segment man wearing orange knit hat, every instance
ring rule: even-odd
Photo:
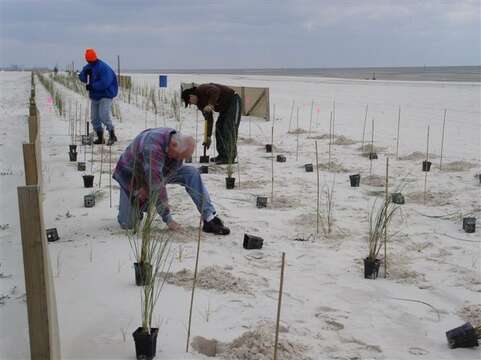
[[[86,83],[86,88],[89,92],[89,96],[91,100],[91,119],[92,125],[97,134],[97,138],[93,144],[105,144],[103,133],[104,133],[103,127],[104,125],[109,133],[108,145],[114,144],[117,140],[112,122],[110,116],[110,112],[112,104],[112,99],[118,94],[118,87],[116,75],[109,65],[97,58],[97,55],[94,49],[88,48],[85,52],[85,57],[87,64],[83,68],[79,76],[80,81]]]

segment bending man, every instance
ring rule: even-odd
[[[237,140],[238,132],[241,116],[241,103],[240,96],[234,92],[231,88],[218,84],[211,83],[207,84],[202,84],[197,87],[186,89],[182,92],[182,98],[186,107],[190,104],[197,105],[198,109],[201,110],[207,123],[204,145],[208,148],[210,147],[213,124],[213,112],[219,112],[215,130],[216,144],[218,155],[214,160],[217,164],[222,164],[233,163],[237,155]]]
[[[207,190],[197,169],[193,167],[183,165],[183,160],[191,156],[194,150],[195,142],[192,137],[183,135],[170,128],[157,128],[145,130],[139,134],[125,150],[118,161],[113,177],[120,184],[120,199],[118,221],[123,229],[132,229],[137,220],[142,218],[143,214],[147,209],[149,197],[155,194],[157,211],[169,228],[177,231],[181,226],[172,218],[168,202],[166,184],[177,184],[184,186],[203,218],[203,231],[220,235],[226,235],[231,232],[216,215],[216,211],[211,201]]]

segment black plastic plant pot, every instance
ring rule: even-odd
[[[374,160],[378,159],[378,157],[377,153],[373,152],[370,152],[368,156],[370,160]]]
[[[402,193],[392,193],[391,195],[391,199],[393,203],[400,205],[405,204],[405,199]]]
[[[199,172],[202,174],[208,174],[208,168],[209,170],[208,166],[204,165],[199,167]]]
[[[476,330],[469,322],[461,326],[448,331],[446,333],[448,344],[451,349],[458,348],[468,348],[472,347],[479,346],[478,339],[479,335]]]
[[[225,178],[226,184],[226,188],[229,189],[234,189],[235,185],[235,178],[231,177],[227,177]]]
[[[466,217],[464,218],[463,219],[463,230],[467,233],[473,233],[475,232],[476,222],[476,218],[472,217]]]
[[[286,157],[283,155],[277,155],[277,162],[286,162]]]
[[[95,205],[95,195],[93,194],[89,194],[84,196],[84,207],[89,208],[94,207]]]
[[[59,238],[58,232],[56,228],[49,228],[51,229],[46,229],[46,234],[48,243],[49,242],[54,242],[60,239]]]
[[[92,138],[88,135],[81,135],[81,144],[84,145],[92,145]]]
[[[263,245],[263,239],[257,236],[246,234],[244,235],[243,248],[249,250],[253,249],[261,249]]]
[[[313,164],[309,164],[311,163],[307,164],[304,165],[306,173],[307,172],[313,172]]]
[[[266,144],[265,147],[266,152],[268,153],[272,153],[272,144]]]
[[[360,174],[354,174],[349,176],[350,182],[351,187],[359,187],[360,185]]]
[[[381,262],[378,258],[373,261],[369,258],[365,258],[364,261],[364,278],[367,279],[376,279],[378,276],[378,274]]]
[[[83,179],[85,189],[86,188],[91,188],[93,187],[94,175],[83,175],[82,177]]]
[[[139,360],[152,360],[156,355],[156,347],[158,331],[158,328],[151,328],[150,334],[143,331],[143,327],[140,327],[132,334],[134,339],[136,352],[136,358]]]
[[[425,172],[429,172],[430,170],[430,169],[432,162],[426,160],[422,162],[422,171]]]
[[[203,163],[209,163],[210,159],[211,158],[207,155],[203,156],[200,156],[200,161],[198,162]]]
[[[77,151],[77,145],[69,145],[69,152],[74,153],[78,152]]]
[[[256,207],[259,208],[266,208],[267,206],[267,204],[268,198],[264,196],[258,196],[256,199]]]
[[[152,271],[152,267],[151,264],[145,263],[134,263],[135,277],[135,282],[137,286],[143,286],[147,284],[150,280],[151,275]]]
[[[85,171],[86,169],[86,163],[84,162],[78,162],[77,165],[77,170],[80,171]]]
[[[69,152],[68,155],[69,153],[69,157],[70,161],[74,162],[77,161],[77,152]]]

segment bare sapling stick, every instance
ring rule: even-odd
[[[446,108],[444,111],[443,123],[442,130],[441,146],[440,161],[440,170],[442,170],[443,151],[444,147],[444,140],[445,130],[445,126],[447,110]]]
[[[372,171],[373,159],[372,153],[374,153],[374,117],[372,119],[371,139],[371,148],[369,152],[370,153],[369,157],[370,161],[370,176],[372,175]]]
[[[317,197],[316,201],[317,205],[316,218],[316,232],[319,237],[319,231],[320,211],[320,178],[319,167],[318,148],[318,144],[316,140],[315,142],[315,146],[316,164],[317,184]]]
[[[293,116],[295,101],[293,100],[292,102],[290,115],[289,124],[288,131],[292,130],[291,129],[291,124]]]
[[[277,352],[279,337],[280,322],[281,308],[282,303],[283,285],[284,279],[285,257],[285,252],[282,253],[281,270],[280,282],[279,291],[278,301],[277,312],[276,327],[275,334],[274,351],[273,360],[277,360]]]
[[[309,130],[309,135],[311,135],[312,127],[313,114],[314,106],[314,100],[312,100],[311,105],[310,115]]]
[[[93,143],[92,141],[90,142],[91,146],[91,173],[93,176]]]
[[[429,141],[430,127],[428,124],[427,131],[427,138],[426,157],[426,161],[429,161]],[[424,204],[426,203],[427,191],[427,179],[428,171],[425,171],[424,191]],[[427,164],[426,166],[428,166]]]
[[[396,159],[399,160],[399,152],[400,134],[400,130],[401,112],[401,106],[399,106],[398,113],[397,131],[396,142]]]
[[[328,154],[328,169],[330,172],[331,166],[331,156],[332,138],[332,125],[333,113],[331,110],[330,114],[329,131],[329,135]]]
[[[194,154],[194,158],[197,159],[197,154],[198,132],[198,115],[199,111],[197,108],[195,112],[196,114],[195,118],[196,122],[195,139],[195,141],[196,145],[194,149],[195,153]]]
[[[110,208],[112,208],[112,146],[109,146],[109,192]]]
[[[299,131],[300,133],[299,124],[299,107],[297,107],[297,121],[296,138],[296,161],[300,160],[299,159]]]
[[[103,158],[104,146],[105,145],[101,144],[100,161],[100,166],[99,183],[99,188],[101,187],[101,183],[103,168]]]
[[[274,152],[272,150],[271,152],[271,206],[273,206],[274,198],[274,154],[273,156]],[[273,148],[274,144],[273,146],[274,137],[274,126],[272,126],[271,133],[271,142]]]
[[[335,132],[335,123],[336,111],[335,100],[333,100],[333,107],[332,124],[332,134],[331,132],[332,139],[334,142]]]
[[[388,202],[389,196],[388,185],[389,163],[389,159],[387,156],[386,161],[386,169],[385,190],[385,200],[384,225],[385,223],[384,230],[384,278],[387,278],[387,237],[388,215],[388,208],[389,200]]]
[[[365,109],[365,113],[363,126],[362,143],[361,151],[364,152],[365,152],[365,135],[367,119],[368,111],[368,104],[367,104]]]
[[[186,348],[186,352],[189,352],[189,346],[191,330],[192,315],[195,289],[196,285],[198,270],[199,257],[200,249],[201,237],[202,221],[203,223],[202,210],[199,221],[198,238],[197,244],[196,259],[195,263],[193,283],[192,288],[190,305],[188,325],[187,338]],[[204,198],[202,197],[201,209],[203,209],[204,202]]]

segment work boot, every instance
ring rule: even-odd
[[[114,129],[113,129],[109,131],[109,139],[107,143],[108,147],[109,146],[113,145],[117,140],[118,142],[118,140],[115,134]]]
[[[100,130],[96,131],[97,135],[97,139],[93,141],[93,144],[105,144],[104,138],[103,135],[103,130]]]
[[[224,225],[222,221],[216,216],[209,222],[205,221],[203,223],[203,231],[208,233],[212,233],[218,235],[227,235],[230,233],[230,229],[225,226]]]

